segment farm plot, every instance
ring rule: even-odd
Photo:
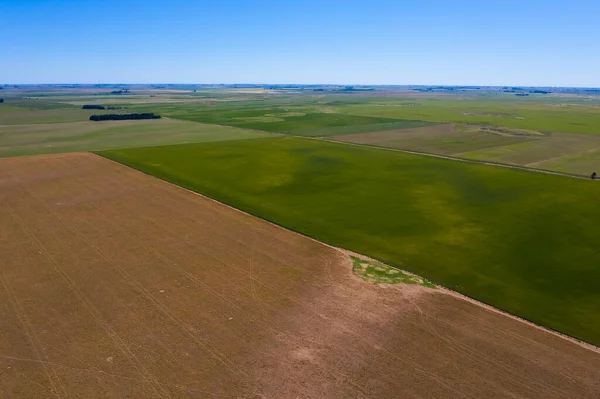
[[[129,106],[130,111],[134,109],[138,112],[155,112],[171,118],[257,130],[303,136],[325,136],[386,130],[413,128],[431,125],[434,123],[415,120],[403,120],[388,118],[367,117],[337,113],[335,108],[312,103],[307,105],[303,99],[299,98],[294,100],[281,99],[265,101],[248,100],[227,102],[223,101],[208,101],[201,106],[191,106],[187,104],[174,104],[141,105]]]
[[[332,244],[399,266],[437,283],[537,323],[595,344],[600,344],[600,296],[596,283],[600,278],[600,248],[597,244],[600,200],[600,186],[594,181],[413,155],[392,151],[299,138],[279,137],[253,140],[106,151],[101,154],[151,174],[197,191],[263,218]]]
[[[123,111],[119,110],[84,110],[78,107],[45,100],[21,99],[12,99],[5,102],[0,108],[0,125],[42,124],[53,123],[61,123],[83,121],[87,121],[92,114],[105,113],[119,113]]]
[[[333,140],[358,144],[363,144],[381,147],[402,149],[440,154],[449,155],[486,148],[534,140],[537,136],[502,134],[492,131],[488,131],[476,126],[459,126],[452,124],[442,124],[438,125],[410,129],[385,131],[360,134],[341,135],[332,137]]]
[[[18,125],[0,125],[0,157],[44,154],[59,153],[129,147],[231,140],[272,136],[268,133],[230,127],[210,125],[192,122],[167,119],[163,118],[158,120],[82,122]]]
[[[495,98],[482,96],[467,99],[449,96],[443,99],[427,96],[404,106],[396,99],[384,101],[373,99],[370,103],[358,104],[343,104],[337,107],[338,111],[356,115],[387,118],[412,119],[444,123],[461,123],[485,125],[490,125],[498,127],[573,133],[600,134],[600,110],[596,99],[588,103],[576,104],[578,100],[565,97],[556,97],[551,101],[552,97],[534,98],[520,101],[513,96],[502,96]]]
[[[600,170],[600,135],[550,132],[543,133],[521,129],[473,125],[441,124],[419,128],[374,132],[359,134],[345,134],[331,137],[332,140],[351,143],[445,155],[475,160],[511,164],[573,174],[590,175],[593,170]]]
[[[589,176],[593,171],[600,170],[600,158],[598,154],[600,147],[600,135],[564,133],[553,132],[545,135],[539,139],[528,142],[517,143],[465,152],[457,156],[477,160],[482,160],[517,164],[526,166]]]
[[[352,275],[350,258],[342,252],[92,154],[75,154],[0,159],[0,396],[21,398],[60,397],[230,397],[327,398],[420,396],[425,397],[485,397],[596,398],[600,393],[600,354],[594,350],[438,290],[409,285],[377,286]]]

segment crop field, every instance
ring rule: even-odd
[[[157,109],[164,114],[172,118],[258,130],[304,136],[327,136],[348,133],[359,133],[373,131],[419,127],[428,125],[432,123],[415,120],[401,120],[389,118],[369,117],[345,114],[334,112],[330,109],[318,106],[284,106],[280,105],[272,106],[261,104],[245,105],[241,106],[235,103],[221,103],[216,105],[203,107],[182,107],[160,108],[145,107],[142,109]]]
[[[438,95],[401,92],[384,96],[375,94],[347,95],[271,94],[222,97],[204,97],[201,104],[131,104],[145,111],[159,112],[174,118],[301,136],[330,137],[351,142],[366,141],[371,145],[451,155],[469,159],[512,164],[587,176],[598,169],[600,141],[600,99],[596,97],[544,95],[528,98],[521,98],[503,94]]]
[[[600,278],[600,248],[597,244],[600,200],[600,186],[591,181],[440,159],[307,139],[281,137],[263,139],[106,151],[102,155],[204,194],[327,243],[371,256],[423,276],[437,283],[542,325],[595,344],[600,344],[600,296],[596,283]]]
[[[93,154],[75,153],[0,159],[0,396],[9,398],[72,397],[198,398],[203,397],[234,397],[241,398],[460,397],[597,398],[600,394],[600,352],[440,290],[414,285],[375,285],[351,273],[358,261],[346,253]],[[430,180],[407,187],[409,170],[423,164],[421,157],[391,156],[387,152],[288,138],[247,140],[135,150],[111,154],[148,163],[151,155],[164,173],[168,164],[179,175],[217,191],[213,182],[220,178],[230,198],[242,199],[240,185],[257,186],[244,200],[258,210],[257,192],[276,214],[290,203],[288,191],[303,182],[292,217],[306,216],[311,205],[330,222],[336,208],[339,226],[363,225],[348,231],[346,238],[362,239],[364,226],[371,226],[369,245],[386,246],[382,239],[390,230],[381,220],[415,223],[419,218],[405,221],[364,208],[366,198],[378,199],[383,213],[400,199],[398,186],[423,202],[413,206],[406,201],[395,208],[408,207],[422,219],[428,208],[433,219],[453,189],[473,193],[464,203],[492,196],[495,185],[512,183],[512,189],[526,184],[552,186],[547,189],[578,188],[582,195],[593,186],[574,180],[529,174],[450,162],[427,165],[418,177]],[[382,165],[394,167],[394,185],[388,185],[386,198],[364,179],[349,186],[353,194],[345,201],[323,202],[326,180],[340,196],[347,179],[339,175],[340,162],[351,172],[364,161],[374,164],[374,179],[383,183],[392,174],[376,174]],[[449,269],[457,265],[444,247],[450,232],[441,231],[433,240],[441,247],[437,255]],[[463,187],[443,185],[437,177],[441,164],[445,174],[462,172]],[[533,286],[551,285],[557,263],[546,265],[547,274],[526,278]],[[527,290],[508,269],[504,275],[509,291]],[[486,193],[467,186],[481,187],[485,173],[498,173],[499,182],[490,182]],[[554,295],[567,299],[574,283],[565,272],[564,288]],[[590,251],[571,264],[569,272],[577,276]],[[581,195],[560,189],[564,205]],[[441,192],[436,205],[426,183],[437,185]],[[322,181],[313,174],[315,165],[328,165]],[[416,242],[405,233],[391,240],[404,251],[403,239]],[[319,218],[297,219],[296,228],[305,220],[314,227],[322,223]],[[413,226],[422,235],[441,226],[431,226]],[[578,296],[593,302],[594,297],[580,286]],[[448,213],[464,232],[459,213]],[[503,200],[512,205],[517,200],[508,192]],[[585,281],[598,281],[593,271],[588,271]],[[268,175],[257,173],[275,160]],[[492,275],[499,268],[490,261],[486,266]],[[545,248],[556,257],[556,241]],[[249,181],[239,180],[245,167]],[[474,281],[464,274],[465,287]],[[341,213],[352,210],[352,220]],[[245,150],[246,160],[235,157]],[[499,226],[491,219],[490,231]]]
[[[557,96],[543,96],[520,100],[514,96],[500,96],[452,97],[440,98],[422,97],[411,100],[389,99],[385,100],[374,98],[370,101],[357,104],[343,104],[337,108],[339,112],[374,117],[412,119],[443,123],[464,123],[553,132],[600,134],[600,98],[569,98]]]
[[[519,97],[499,91],[434,93],[394,88],[349,91],[344,88],[196,88],[192,85],[162,87],[134,86],[123,92],[122,87],[5,87],[0,106],[0,326],[0,397],[310,397],[534,397],[595,398],[600,396],[600,349],[539,327],[545,327],[595,345],[600,345],[600,248],[597,244],[600,197],[598,182],[482,164],[496,162],[587,176],[600,168],[600,96],[559,94]],[[89,122],[89,115],[101,113],[153,113],[163,116],[157,120]],[[452,156],[457,161],[388,150],[396,149]],[[464,297],[458,292],[539,325],[531,324]],[[242,212],[176,186],[177,184],[249,213]],[[111,110],[82,110],[85,104],[103,105]]]
[[[341,141],[454,156],[479,161],[503,163],[586,176],[600,169],[600,96],[539,95],[521,98],[505,93],[421,93],[406,91],[393,91],[347,94],[249,89],[158,90],[149,89],[118,95],[103,92],[56,90],[27,92],[28,97],[12,97],[0,107],[0,125],[64,123],[87,121],[91,113],[122,112],[153,112],[169,118],[288,135],[331,138]],[[94,111],[80,109],[84,103],[119,107],[116,111]],[[160,145],[160,141],[142,142],[134,146]],[[37,153],[44,153],[48,143],[41,142]],[[165,141],[161,144],[175,143],[179,141]],[[82,146],[81,150],[96,149]]]
[[[474,126],[447,124],[439,124],[435,125],[411,129],[394,130],[356,134],[348,134],[331,137],[332,140],[390,148],[404,149],[446,155],[456,155],[465,153],[469,151],[473,151],[535,140],[539,136],[534,134],[522,135],[483,130],[486,128]]]
[[[593,171],[600,170],[600,134],[550,133],[539,133],[534,131],[473,125],[438,124],[432,126],[410,129],[373,132],[358,134],[345,134],[331,137],[332,140],[387,148],[398,149],[453,156],[466,159],[509,164],[580,175],[589,176]]]
[[[57,123],[75,122],[80,121],[87,121],[92,114],[109,113],[118,113],[122,111],[118,110],[113,111],[103,110],[82,110],[81,106],[77,107],[43,100],[34,100],[28,99],[26,100],[7,101],[0,106],[0,125],[38,124]]]
[[[84,122],[9,125],[0,125],[0,157],[15,156],[69,152],[158,145],[231,140],[271,136],[270,133],[220,126],[168,119],[157,120]]]
[[[559,133],[553,132],[531,140],[470,151],[465,152],[457,155],[464,158],[515,164],[525,166],[588,176],[595,171],[600,171],[600,134],[587,134]]]

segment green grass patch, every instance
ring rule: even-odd
[[[99,154],[209,196],[243,210],[333,245],[345,248],[403,269],[524,318],[595,344],[600,344],[600,244],[600,186],[597,182],[446,160],[362,147],[289,137],[107,151]]]
[[[357,257],[351,256],[353,272],[358,276],[367,281],[379,284],[411,284],[424,286],[430,288],[435,288],[435,285],[428,281],[418,276],[404,272],[398,269],[376,261],[363,260]]]

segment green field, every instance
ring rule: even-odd
[[[0,125],[0,157],[58,153],[144,146],[232,140],[272,136],[268,133],[223,126],[209,125],[191,122],[166,119],[157,120],[113,121],[93,122],[89,121],[64,123]]]
[[[280,137],[264,139],[105,151],[100,154],[214,198],[322,241],[368,255],[426,277],[430,280],[540,324],[598,345],[600,341],[600,265],[599,224],[600,186],[596,182],[453,161],[299,138]]]
[[[205,99],[203,104],[145,104],[131,105],[146,111],[156,112],[175,118],[302,136],[339,138],[346,134],[348,138],[341,141],[357,142],[352,136],[368,133],[397,132],[397,136],[370,145],[450,155],[469,159],[519,165],[587,176],[592,172],[600,170],[600,157],[596,151],[600,148],[600,98],[587,96],[540,95],[521,98],[505,93],[477,93],[445,95],[402,92],[385,95],[377,94],[353,95],[329,94],[321,95],[307,94],[281,95],[276,97],[258,96]],[[414,135],[413,130],[422,127],[428,128],[440,123],[452,123],[457,129],[436,134]],[[493,129],[513,130],[517,134],[497,134]]]
[[[600,147],[600,135],[564,133],[550,133],[526,142],[505,144],[458,154],[462,157],[472,159],[514,164],[588,176],[594,171],[600,171],[600,157],[598,151]]]
[[[528,130],[472,125],[439,124],[421,128],[339,135],[331,137],[332,140],[379,147],[453,156],[459,158],[523,166],[585,176],[589,176],[593,171],[600,170],[600,135],[568,133],[541,133]]]
[[[303,136],[328,136],[349,133],[359,133],[373,131],[419,127],[428,125],[432,123],[415,120],[402,120],[387,118],[361,116],[338,113],[329,108],[316,105],[289,105],[275,103],[254,101],[246,101],[241,104],[237,102],[226,102],[215,104],[205,104],[201,106],[191,106],[187,104],[154,106],[139,106],[140,109],[156,112],[170,117],[178,119],[258,130]],[[294,101],[302,101],[301,97]]]
[[[9,99],[4,103],[0,105],[0,125],[40,124],[87,121],[91,115],[95,114],[110,113],[119,113],[123,110],[84,110],[79,106],[70,105],[49,101],[45,99]]]
[[[464,123],[496,126],[554,132],[600,134],[600,105],[597,98],[587,101],[565,97],[541,96],[525,100],[504,96],[482,96],[473,98],[456,96],[439,98],[425,97],[407,101],[374,99],[368,103],[342,105],[338,107],[338,112],[373,117],[412,119],[443,123]]]
[[[153,112],[169,118],[267,132],[310,137],[321,137],[363,144],[447,155],[474,160],[504,163],[588,176],[594,171],[600,171],[600,133],[600,115],[600,96],[538,95],[522,98],[506,93],[458,93],[450,94],[382,91],[356,94],[246,90],[207,89],[196,92],[189,90],[135,90],[126,95],[109,95],[106,89],[97,93],[87,89],[79,91],[59,90],[26,93],[31,97],[10,97],[0,108],[0,125],[37,124],[84,122],[94,113],[119,112]],[[83,104],[117,105],[123,109],[99,111],[79,109]],[[137,146],[159,145],[186,141],[185,139],[140,141]],[[53,144],[42,141],[37,148],[44,154]],[[80,137],[74,137],[73,148],[96,149],[100,147],[77,147]],[[517,134],[497,134],[493,129],[512,131]],[[3,132],[18,132],[18,128],[3,127]],[[442,128],[450,124],[455,127],[452,131]],[[8,144],[0,138],[0,146]],[[102,148],[117,148],[117,144]],[[25,140],[30,142],[34,135]]]

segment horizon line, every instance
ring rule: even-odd
[[[565,89],[600,89],[598,86],[571,86],[549,85],[519,85],[515,84],[493,85],[461,84],[376,84],[354,83],[243,83],[239,82],[235,83],[168,83],[164,82],[160,83],[139,82],[135,83],[125,82],[111,82],[107,83],[0,83],[1,87],[22,86],[119,86],[127,85],[136,86],[150,86],[154,85],[181,86],[233,86],[237,85],[244,86],[316,86],[377,87],[452,87],[475,88],[504,88],[509,87],[542,88]]]

